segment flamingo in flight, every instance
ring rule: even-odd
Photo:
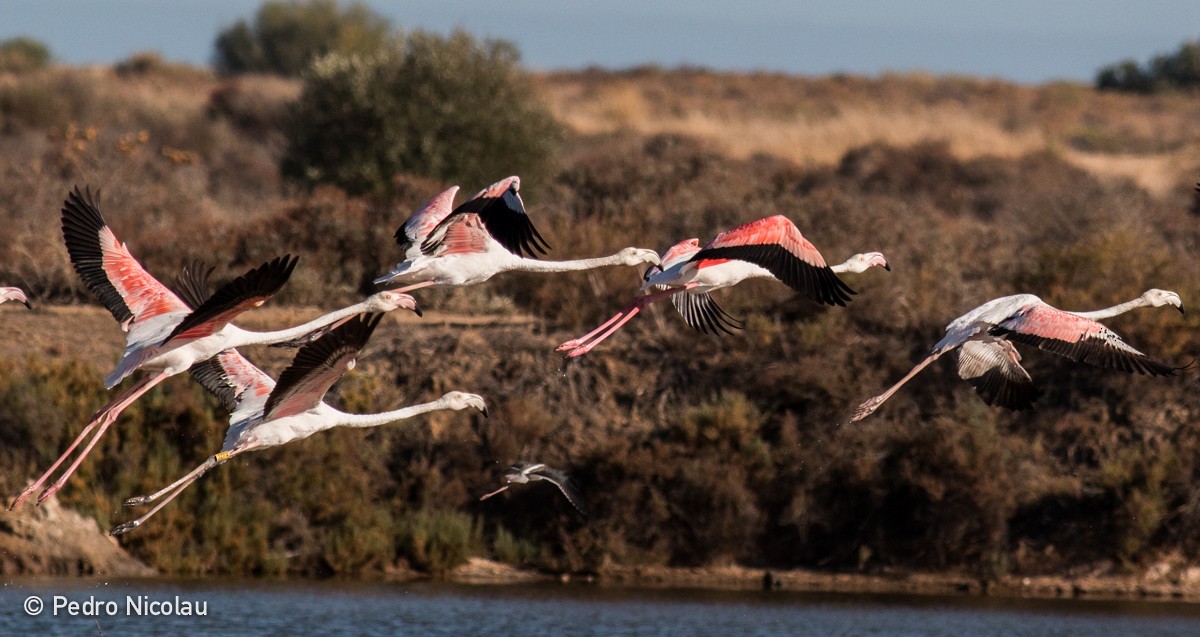
[[[23,304],[28,308],[32,309],[25,293],[20,288],[14,287],[0,287],[0,304],[1,304],[7,301],[17,301]]]
[[[955,349],[959,350],[958,375],[968,382],[987,404],[1018,410],[1029,409],[1039,393],[1027,371],[1020,365],[1021,357],[1014,346],[1014,342],[1032,345],[1075,361],[1126,372],[1170,377],[1176,369],[1152,359],[1128,344],[1119,335],[1097,321],[1122,314],[1136,308],[1171,305],[1183,312],[1182,298],[1175,292],[1151,289],[1135,299],[1106,309],[1088,312],[1071,312],[1054,308],[1033,294],[1020,294],[994,299],[953,320],[946,328],[946,335],[933,347],[932,352],[892,387],[858,406],[848,423],[856,422],[868,416],[910,379],[941,356]]]
[[[161,501],[141,517],[115,527],[110,534],[119,535],[138,527],[208,471],[242,453],[282,445],[334,427],[375,427],[436,410],[474,408],[487,415],[484,399],[476,394],[453,391],[432,402],[376,414],[349,414],[336,409],[322,401],[329,388],[354,366],[359,353],[382,318],[382,314],[365,314],[345,322],[299,350],[290,366],[282,372],[277,383],[232,348],[195,365],[192,370],[193,377],[220,399],[231,414],[229,427],[221,450],[180,479],[151,495],[128,498],[124,506],[139,506]]]
[[[501,272],[515,270],[531,272],[563,272],[584,270],[613,265],[658,264],[660,259],[654,250],[629,247],[607,257],[564,261],[540,261],[536,255],[546,253],[549,247],[530,220],[519,193],[520,177],[511,176],[484,189],[454,209],[452,204],[459,187],[451,187],[422,206],[396,231],[395,238],[406,259],[386,274],[375,279],[376,285],[394,282],[407,284],[396,291],[405,292],[433,285],[463,286],[482,282]]]
[[[518,461],[506,469],[504,476],[506,484],[498,489],[479,497],[480,501],[488,499],[506,490],[513,484],[525,484],[537,481],[546,481],[556,486],[574,508],[582,514],[585,514],[582,507],[582,498],[573,481],[563,472],[541,463],[525,461]]]
[[[803,237],[794,224],[781,214],[741,225],[718,235],[701,249],[698,239],[689,239],[673,246],[664,255],[661,266],[648,268],[639,296],[610,319],[588,334],[561,344],[555,349],[567,352],[566,357],[581,356],[609,337],[651,303],[669,297],[689,325],[701,331],[730,332],[729,328],[741,329],[741,323],[729,315],[710,298],[710,292],[753,278],[773,278],[823,304],[844,306],[854,292],[835,274],[847,272],[862,272],[876,265],[891,270],[883,254],[876,252],[856,254],[842,264],[829,266],[813,244]]]
[[[114,371],[105,380],[105,387],[110,389],[137,370],[151,371],[95,413],[78,436],[54,464],[12,502],[8,509],[13,510],[44,484],[93,429],[99,428],[71,465],[37,497],[38,505],[58,491],[122,411],[152,387],[225,349],[246,345],[275,343],[297,338],[329,323],[365,311],[389,311],[398,307],[420,312],[412,296],[383,291],[362,302],[286,330],[253,333],[230,324],[236,316],[267,301],[288,279],[298,260],[286,255],[252,270],[230,282],[205,299],[203,292],[205,274],[196,269],[183,271],[175,292],[150,275],[116,237],[101,215],[97,201],[89,189],[81,192],[77,186],[68,196],[62,212],[63,233],[71,261],[77,273],[128,334],[124,355]]]

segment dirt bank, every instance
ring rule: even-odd
[[[156,574],[156,570],[130,556],[100,529],[96,521],[60,506],[55,498],[40,506],[26,506],[16,511],[0,511],[0,575],[19,575],[144,577]]]

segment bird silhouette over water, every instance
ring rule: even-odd
[[[498,489],[480,497],[481,502],[506,490],[513,484],[525,484],[537,481],[546,481],[555,485],[563,494],[571,505],[582,514],[586,515],[584,510],[580,493],[568,476],[563,472],[541,463],[525,461],[518,461],[506,469],[504,476],[506,484]]]

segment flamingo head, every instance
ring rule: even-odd
[[[1157,289],[1150,289],[1143,294],[1141,298],[1145,300],[1151,307],[1158,307],[1166,305],[1170,305],[1175,307],[1179,310],[1181,314],[1185,312],[1180,295],[1172,291]]]
[[[621,250],[618,254],[623,265],[634,266],[645,263],[649,263],[656,266],[661,264],[660,258],[656,251],[648,249],[629,247]]]
[[[364,312],[389,312],[396,309],[406,309],[412,311],[419,316],[424,316],[414,297],[408,294],[392,291],[383,291],[372,295],[365,302]]]
[[[2,287],[0,290],[0,303],[11,300],[17,301],[25,305],[26,307],[31,309],[31,306],[25,294],[21,289],[14,287]]]
[[[890,265],[882,253],[878,252],[869,252],[856,254],[851,257],[846,261],[847,271],[855,273],[861,273],[873,267],[881,267],[887,271],[891,270]]]
[[[460,410],[468,408],[473,408],[479,411],[487,418],[488,412],[484,399],[480,395],[457,391],[452,391],[444,394],[441,400],[446,403],[447,409]]]

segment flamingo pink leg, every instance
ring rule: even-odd
[[[939,358],[948,349],[931,354],[917,365],[907,374],[885,392],[866,401],[858,406],[847,424],[851,424],[869,416],[885,401],[889,398],[910,379],[927,366]]]
[[[572,350],[567,353],[565,357],[572,358],[581,356],[587,353],[622,327],[626,323],[637,315],[644,304],[636,304],[618,321],[607,330],[591,341]]]
[[[90,452],[107,429],[119,416],[121,412],[152,388],[170,376],[167,372],[162,372],[157,375],[144,379],[140,385],[135,385],[135,389],[128,393],[127,397],[120,401],[110,410],[105,413],[103,423],[92,439],[75,460],[56,481],[44,490],[37,499],[38,506],[62,488],[62,487]]]
[[[566,351],[574,349],[578,347],[606,329],[613,323],[620,319],[635,307],[636,303],[631,303],[605,322],[592,331],[580,337],[565,342],[558,346],[555,351]]]
[[[135,520],[120,525],[110,530],[110,535],[119,535],[130,531],[139,526],[169,503],[189,486],[210,470],[242,451],[238,450],[230,453],[213,456],[180,479],[151,496],[141,496],[125,500],[124,506],[132,506],[149,503],[174,488],[172,493],[149,511]]]
[[[482,501],[494,496],[508,489],[510,485],[505,485],[492,492],[486,494],[480,497],[479,500]]]
[[[597,331],[605,329],[606,325],[613,324],[592,340],[569,351],[566,355],[569,358],[577,357],[587,353],[597,345],[609,337],[640,312],[642,308],[654,302],[678,293],[682,293],[698,284],[693,282],[681,287],[673,287],[640,297],[599,328],[578,340],[582,342],[593,336]]]
[[[151,388],[170,376],[165,373],[161,373],[155,376],[145,377],[93,415],[92,419],[64,454],[33,484],[28,487],[10,506],[10,511],[17,507],[44,483],[80,443],[92,428],[99,426],[99,430],[94,435],[72,464],[66,469],[61,477],[42,492],[36,501],[39,505],[63,487],[66,481],[74,472],[110,425],[114,422],[121,412]]]
[[[148,379],[143,379],[120,394],[101,409],[94,413],[90,421],[84,428],[64,453],[32,484],[25,489],[9,506],[10,511],[18,507],[34,492],[38,490],[85,438],[90,431],[100,424],[114,407],[127,398],[134,392],[141,388]]]

